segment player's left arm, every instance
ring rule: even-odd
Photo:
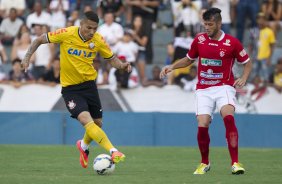
[[[111,60],[109,60],[110,63],[112,67],[116,68],[117,69],[126,70],[127,72],[131,72],[132,68],[130,63],[128,62],[123,62],[119,60],[115,55]]]
[[[30,60],[33,54],[41,44],[44,44],[49,43],[46,34],[42,34],[42,35],[34,40],[29,47],[28,50],[25,55],[21,63],[25,71],[26,72],[29,66]]]
[[[245,86],[245,85],[250,73],[251,73],[252,67],[252,63],[250,59],[249,60],[246,64],[245,62],[244,66],[243,73],[241,77],[237,79],[234,83],[234,86],[241,88],[244,86]]]
[[[235,81],[233,85],[235,87],[242,88],[246,83],[250,73],[252,69],[252,62],[247,53],[240,42],[236,38],[234,46],[235,48],[234,53],[235,51],[235,57],[237,60],[239,64],[243,64],[244,66],[243,72],[242,76]]]

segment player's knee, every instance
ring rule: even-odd
[[[103,123],[102,120],[103,119],[94,119],[94,123],[101,128],[102,128]]]
[[[77,119],[84,125],[85,125],[90,122],[93,121],[93,120],[89,112],[85,111],[83,112],[82,112],[78,115]]]

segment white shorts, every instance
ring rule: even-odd
[[[235,99],[236,91],[234,87],[227,85],[223,85],[225,86],[217,86],[211,87],[204,89],[198,89],[196,92],[196,115],[209,114],[211,117],[217,106],[217,108],[220,113],[221,108],[225,105],[231,105],[235,107]]]

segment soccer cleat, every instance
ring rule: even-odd
[[[232,172],[232,174],[239,175],[240,174],[244,174],[245,170],[243,167],[244,166],[240,163],[238,163],[234,162],[231,168]]]
[[[125,157],[126,156],[122,153],[118,151],[114,151],[111,156],[113,162],[116,163],[121,162],[119,161],[124,161]]]
[[[204,174],[208,171],[210,170],[210,162],[208,165],[203,163],[201,163],[197,168],[193,174]]]
[[[81,147],[81,140],[78,140],[76,144],[77,147],[80,152],[80,163],[83,168],[87,168],[88,164],[88,160],[89,150],[85,150],[85,152]]]

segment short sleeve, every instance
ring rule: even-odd
[[[249,61],[249,57],[247,53],[240,42],[238,42],[240,41],[236,39],[235,46],[235,58],[236,58],[238,63],[240,64],[244,64],[248,62]]]
[[[112,51],[108,45],[105,41],[102,36],[97,37],[99,38],[99,47],[98,49],[101,56],[105,59],[111,59],[115,56],[114,55]]]
[[[269,42],[270,44],[274,44],[276,41],[275,35],[273,31],[271,30],[269,33]]]
[[[50,43],[60,43],[69,35],[70,31],[70,29],[68,28],[60,28],[62,29],[58,29],[52,32],[48,32],[47,34],[47,38]]]
[[[190,59],[192,60],[196,60],[194,59],[198,58],[199,53],[198,50],[198,44],[196,39],[194,39],[191,45],[191,47],[186,56]]]

